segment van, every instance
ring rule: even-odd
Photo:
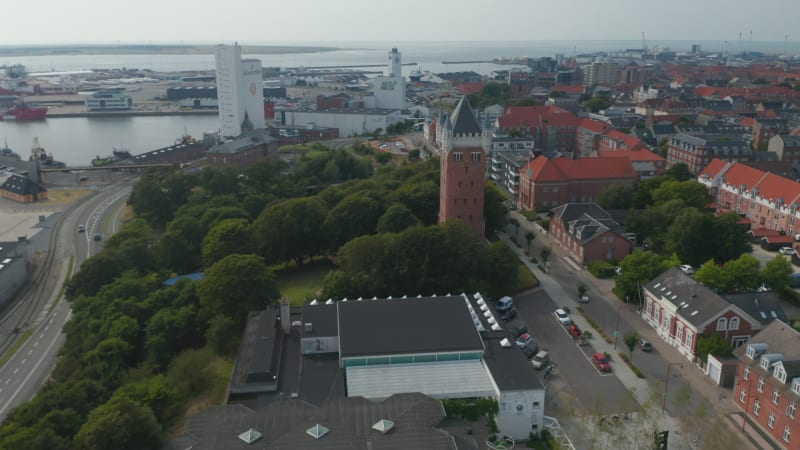
[[[514,307],[513,300],[512,298],[508,296],[503,296],[505,297],[500,298],[497,302],[496,308],[498,312],[503,312],[509,310]]]
[[[540,351],[532,358],[531,363],[534,368],[538,370],[543,368],[549,360],[549,353],[546,351]]]

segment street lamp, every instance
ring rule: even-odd
[[[683,365],[683,362],[678,362],[676,363],[668,363],[668,367],[666,375],[665,383],[665,387],[662,404],[662,411],[666,410],[665,409],[666,402],[667,398],[667,393],[669,382],[669,377],[670,371],[672,366],[676,365],[680,365],[682,369]]]

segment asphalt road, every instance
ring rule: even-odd
[[[22,333],[28,328],[33,330],[33,334],[18,350],[0,370],[0,420],[4,419],[14,407],[34,397],[55,366],[58,351],[64,343],[65,337],[61,331],[71,315],[69,304],[62,299],[51,312],[50,307],[57,299],[69,265],[65,263],[60,265],[63,269],[61,274],[56,274],[46,279],[54,285],[47,293],[47,298],[37,299],[40,309],[34,321],[21,329]],[[132,186],[128,183],[106,187],[74,209],[62,223],[60,228],[52,231],[58,233],[56,248],[51,250],[57,252],[56,256],[67,262],[71,255],[75,255],[74,273],[83,261],[100,251],[103,241],[93,241],[93,234],[99,234],[104,237],[115,232],[119,221],[120,207],[127,199]],[[86,224],[86,233],[77,232],[78,224]]]
[[[538,343],[541,350],[548,350],[551,360],[556,366],[556,373],[544,380],[548,389],[548,408],[554,405],[555,409],[569,415],[574,415],[575,410],[583,410],[593,414],[608,414],[630,412],[638,408],[636,401],[627,389],[613,373],[600,373],[589,360],[594,352],[589,344],[580,346],[568,333],[565,327],[556,320],[552,313],[558,306],[543,289],[538,289],[531,292],[513,297],[518,313],[518,318],[509,325],[513,327],[518,322],[525,322]],[[551,402],[554,395],[559,396],[556,406]]]

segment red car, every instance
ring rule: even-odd
[[[603,353],[597,352],[592,357],[592,362],[597,368],[599,370],[603,372],[611,372],[611,367],[607,358]]]
[[[582,333],[578,326],[577,326],[573,324],[569,325],[568,330],[573,339],[577,339],[581,337]]]

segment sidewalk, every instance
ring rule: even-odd
[[[666,361],[686,361],[685,368],[674,367],[672,371],[677,372],[698,392],[705,398],[712,410],[722,418],[740,417],[741,410],[734,404],[732,390],[718,386],[674,348],[670,346],[658,337],[656,331],[644,322],[635,309],[622,308],[618,311],[624,322],[638,334],[649,340]],[[553,263],[551,270],[563,270],[556,267],[557,263],[563,262],[581,282],[601,292],[602,300],[611,304],[618,301],[612,290],[615,281],[606,279],[597,279],[569,258],[566,251],[545,232],[538,224],[532,223],[516,211],[512,211],[511,216],[515,218],[520,225],[519,234],[523,235],[530,230],[536,234],[531,253],[538,259],[542,247],[549,246],[552,251],[550,258]],[[576,309],[579,305],[576,296],[568,293],[551,277],[530,261],[526,254],[507,234],[503,233],[503,238],[540,281],[541,285],[551,298],[575,311],[571,318],[580,328],[590,330],[594,329]],[[641,406],[651,399],[662,395],[661,391],[654,392],[654,388],[646,380],[638,378],[626,363],[617,359],[614,369],[615,374],[634,396]],[[746,433],[739,427],[732,426],[735,419],[724,421],[733,432],[739,437],[743,444],[749,443],[754,448],[770,449],[774,448],[757,434]],[[617,351],[603,339],[598,336],[590,342],[597,351],[617,355]],[[665,413],[659,422],[665,429],[676,430],[681,429],[679,421]],[[604,330],[610,335],[614,330]]]

